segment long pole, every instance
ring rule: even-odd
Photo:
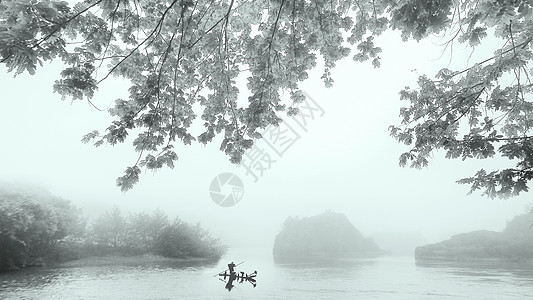
[[[214,277],[219,275],[219,274],[228,270],[228,268],[226,268],[226,269],[220,272],[219,272],[212,277]],[[236,267],[244,263],[244,261],[241,262],[235,265],[235,267]]]

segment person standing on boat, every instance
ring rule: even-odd
[[[228,263],[228,268],[230,272],[230,274],[233,274],[234,273],[234,269],[236,265],[235,265],[233,261],[229,264]]]

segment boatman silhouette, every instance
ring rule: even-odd
[[[233,284],[233,280],[234,279],[230,278],[227,283],[225,287],[228,291],[231,291],[234,286]]]
[[[235,265],[233,261],[229,264],[228,263],[228,268],[230,272],[230,274],[233,274],[234,273],[234,269],[236,265]]]
[[[226,284],[225,288],[230,291],[234,288],[234,282],[240,283],[247,282],[252,284],[255,289],[256,285],[257,270],[252,273],[248,274],[242,271],[238,272],[235,269],[235,267],[240,265],[245,262],[242,262],[236,265],[233,261],[227,265],[228,269],[224,270],[222,274],[222,272],[220,272],[214,276],[218,275],[220,280],[225,282]]]

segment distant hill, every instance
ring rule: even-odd
[[[366,238],[353,226],[344,214],[327,211],[319,215],[306,218],[297,218],[289,217],[284,223],[281,232],[276,236],[273,250],[274,260],[278,262],[322,258],[363,257],[376,256],[382,253],[382,252],[373,240]]]
[[[497,232],[485,230],[481,230],[455,235],[450,239],[439,243],[422,246],[415,249],[415,258],[418,260],[501,260],[518,261],[533,260],[533,229],[530,228],[533,223],[533,214],[524,214],[515,217],[511,222],[509,222],[503,232]]]

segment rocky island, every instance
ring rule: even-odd
[[[276,236],[273,250],[274,262],[289,262],[305,260],[340,258],[369,257],[374,257],[383,253],[372,239],[365,238],[351,223],[344,214],[327,211],[319,215],[305,218],[297,218],[289,217],[284,223],[281,232]]]
[[[529,261],[533,260],[533,229],[530,228],[533,223],[533,214],[523,214],[515,217],[512,221],[508,223],[504,231],[500,232],[481,230],[455,235],[448,240],[439,243],[422,246],[415,249],[415,259],[419,261],[439,260],[452,261],[499,260],[508,261]]]

